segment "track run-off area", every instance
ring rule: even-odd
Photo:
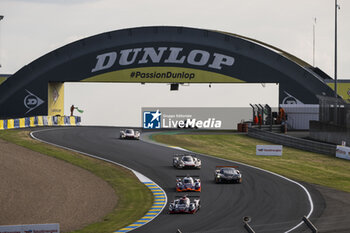
[[[179,194],[175,190],[176,175],[195,175],[200,176],[203,191],[194,194],[200,196],[201,204],[200,211],[192,215],[168,215],[168,204],[164,209],[155,219],[131,232],[150,232],[154,233],[175,232],[179,229],[184,233],[227,233],[231,232],[240,233],[246,233],[243,222],[243,216],[250,216],[252,220],[250,224],[255,231],[261,233],[302,232],[301,222],[303,216],[310,216],[314,209],[311,195],[303,185],[273,173],[246,165],[204,155],[197,155],[202,161],[202,168],[198,170],[184,170],[176,169],[171,165],[174,154],[184,153],[184,151],[174,148],[159,145],[143,140],[123,140],[119,139],[120,128],[112,127],[68,127],[36,130],[32,133],[34,137],[46,142],[78,151],[121,164],[140,173],[158,185],[165,191],[168,203],[173,200]],[[214,172],[215,166],[238,166],[243,176],[243,184],[215,184],[214,179]]]

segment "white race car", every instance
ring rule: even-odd
[[[180,155],[175,155],[173,158],[173,166],[177,168],[196,168],[200,169],[201,167],[201,160],[193,155],[183,154],[184,155],[178,154]]]
[[[192,201],[186,194],[185,196],[179,197],[170,203],[169,208],[169,212],[170,214],[181,213],[186,213],[193,214],[197,212],[200,208],[200,200],[198,196],[194,196],[194,198]]]
[[[139,139],[140,137],[140,132],[138,131],[136,131],[132,129],[127,129],[124,131],[120,131],[120,138],[123,139]]]

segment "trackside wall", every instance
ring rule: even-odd
[[[73,126],[80,125],[81,119],[81,117],[77,116],[33,116],[35,117],[30,117],[11,119],[6,119],[0,120],[0,130],[11,129],[21,128],[25,128],[41,126]]]

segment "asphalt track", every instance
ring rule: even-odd
[[[244,216],[249,216],[253,219],[250,224],[257,233],[279,233],[288,231],[300,223],[302,216],[309,214],[311,206],[305,191],[298,185],[275,175],[247,166],[239,164],[239,168],[243,175],[243,184],[214,184],[214,168],[218,165],[238,165],[234,163],[206,156],[198,155],[202,162],[202,170],[180,170],[172,167],[172,158],[175,153],[181,153],[181,151],[171,148],[160,146],[143,141],[119,139],[119,129],[112,127],[68,127],[36,132],[34,136],[42,140],[117,162],[138,171],[154,181],[164,189],[168,197],[168,202],[172,200],[174,196],[179,194],[175,192],[175,175],[199,175],[202,183],[202,191],[199,195],[201,200],[201,210],[193,215],[167,215],[167,206],[159,216],[151,222],[131,232],[134,233],[172,233],[179,229],[184,233],[246,233],[242,220]],[[301,226],[291,232],[302,232]]]

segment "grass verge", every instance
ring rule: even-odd
[[[300,150],[288,147],[283,147],[283,156],[256,156],[256,145],[272,144],[271,143],[249,137],[245,135],[234,134],[226,135],[175,135],[157,134],[152,136],[152,139],[158,142],[184,148],[196,152],[244,163],[268,170],[292,179],[325,186],[343,191],[350,192],[350,161],[339,159],[334,157]]]
[[[4,130],[0,132],[0,138],[7,141],[55,158],[60,159],[87,170],[109,183],[114,190],[118,198],[117,204],[113,211],[107,215],[99,222],[91,224],[80,230],[74,231],[74,233],[110,233],[122,228],[138,220],[151,208],[153,201],[153,196],[151,191],[143,184],[139,182],[139,181],[131,171],[113,164],[92,158],[67,150],[55,147],[32,139],[29,134],[30,131],[26,130]]]

